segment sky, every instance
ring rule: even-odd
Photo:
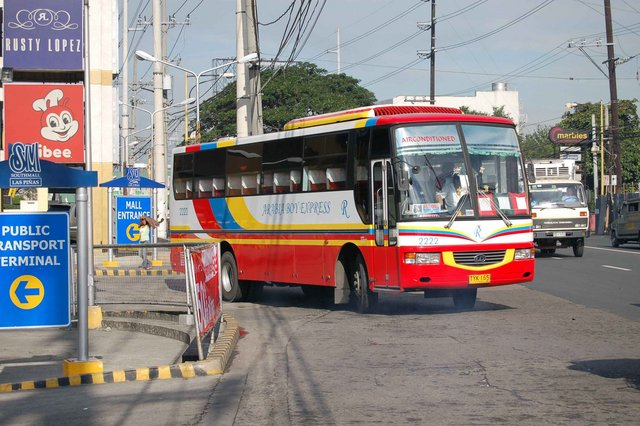
[[[506,82],[510,90],[518,90],[520,99],[522,132],[527,133],[556,124],[567,110],[565,105],[570,102],[610,102],[606,65],[601,65],[607,58],[604,11],[604,0],[438,0],[436,6],[436,96],[472,96],[474,92],[490,90],[492,82]],[[307,4],[306,27],[295,48],[292,39],[277,58],[284,61],[292,55],[295,60],[312,62],[330,72],[337,72],[338,55],[329,51],[336,48],[339,29],[341,44],[341,71],[357,79],[381,101],[402,95],[429,95],[429,59],[419,59],[417,50],[430,50],[430,31],[419,31],[417,22],[429,23],[431,19],[431,1],[408,0],[256,0],[258,9],[259,42],[263,63],[276,57],[286,27],[289,5],[295,13]],[[183,22],[189,13],[190,26],[177,25],[169,30],[168,45],[171,60],[197,73],[211,67],[213,58],[235,58],[235,16],[236,0],[168,0],[168,15],[174,15],[177,22]],[[640,98],[640,4],[635,0],[611,0],[615,56],[630,59],[616,67],[619,100]],[[132,47],[152,52],[151,27],[129,34]],[[129,17],[133,22],[137,15],[151,17],[151,6],[149,0],[130,0]],[[183,73],[169,71],[175,75],[174,87],[183,87]],[[175,103],[185,99],[184,89],[171,93]],[[151,80],[149,64],[140,67],[144,79]],[[568,47],[573,40],[574,45],[583,44],[588,57],[576,47]],[[207,95],[206,83],[201,88],[204,100]]]

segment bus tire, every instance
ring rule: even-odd
[[[244,295],[238,279],[237,265],[234,257],[232,253],[227,251],[221,255],[220,275],[223,300],[229,302],[237,302],[243,300]]]
[[[477,288],[471,289],[462,289],[452,290],[452,294],[454,305],[457,310],[469,310],[474,308],[477,297]]]
[[[371,291],[368,285],[368,277],[365,264],[361,256],[359,254],[353,263],[350,276],[350,284],[353,306],[358,313],[368,313],[377,302],[378,298],[378,294]]]
[[[584,241],[583,239],[579,239],[574,243],[573,248],[573,252],[575,257],[582,257],[584,252]]]

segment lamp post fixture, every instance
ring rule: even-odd
[[[129,138],[134,135],[148,130],[152,130],[152,125],[151,125],[144,128],[130,133],[122,136],[123,140],[123,160],[121,164],[121,170],[124,177],[125,170],[129,163],[129,145],[137,144],[137,140],[131,143],[127,142]]]
[[[207,69],[198,73],[170,62],[159,59],[144,51],[139,50],[134,53],[138,59],[154,62],[158,62],[177,69],[181,70],[194,76],[196,81],[195,83],[196,91],[196,143],[200,143],[200,92],[199,88],[200,78],[203,74],[235,64],[241,64],[253,61],[258,59],[258,53],[252,53],[236,60],[223,64]]]

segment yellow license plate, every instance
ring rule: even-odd
[[[469,284],[487,284],[491,282],[491,274],[476,274],[474,275],[470,275],[469,278]]]

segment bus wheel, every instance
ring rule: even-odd
[[[583,239],[579,239],[574,243],[573,248],[573,252],[575,257],[581,257],[583,256],[584,248],[584,241]]]
[[[477,289],[461,289],[452,291],[453,300],[455,308],[459,310],[468,310],[473,309],[476,301],[477,295]]]
[[[351,280],[350,284],[353,304],[357,312],[362,313],[366,313],[370,311],[373,306],[377,303],[378,295],[379,294],[371,292],[368,286],[368,278],[365,264],[361,256],[358,255],[353,265],[350,278]]]
[[[243,293],[238,280],[237,265],[234,257],[231,252],[227,251],[222,254],[221,259],[220,271],[221,275],[222,293],[223,300],[229,302],[235,302],[243,300]]]

